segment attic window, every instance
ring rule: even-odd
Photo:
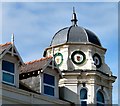
[[[51,75],[44,73],[43,76],[44,74],[43,78],[44,86],[44,94],[51,95],[49,96],[54,96],[55,82],[55,77]]]
[[[15,69],[14,63],[13,63],[3,60],[2,63],[2,81],[5,83],[9,84],[14,85],[14,81],[15,77],[14,79],[15,75],[15,73],[14,75],[15,71],[14,67]]]

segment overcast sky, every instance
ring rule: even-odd
[[[77,15],[78,21],[78,25],[88,29],[94,32],[99,38],[104,48],[108,48],[105,56],[105,60],[106,62],[110,67],[114,75],[118,76],[118,23],[118,3],[116,2],[110,2],[112,3],[104,2],[95,3],[93,2],[89,3],[85,2],[69,2],[65,3],[65,2],[61,3],[53,2],[49,3],[49,2],[44,3],[40,2],[29,2],[23,3],[17,2],[19,3],[11,2],[3,2],[2,4],[2,8],[0,9],[0,13],[2,13],[2,20],[2,26],[0,26],[0,29],[2,29],[2,41],[1,43],[9,42],[11,38],[11,33],[15,33],[15,44],[24,62],[33,60],[41,58],[43,54],[44,49],[49,46],[52,38],[57,31],[67,26],[71,26],[72,9],[74,5]],[[113,103],[118,103],[118,99],[116,95],[118,95],[118,87],[117,80],[114,85],[113,94]],[[116,0],[111,0],[114,1]]]

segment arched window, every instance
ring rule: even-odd
[[[97,94],[97,106],[104,106],[105,103],[103,93],[100,91],[98,91]]]
[[[81,104],[80,102],[81,106],[87,106],[87,90],[84,88],[83,87],[80,91],[80,100]]]

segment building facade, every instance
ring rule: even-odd
[[[1,92],[2,103],[13,104],[54,104],[58,105],[63,104],[71,105],[76,104],[82,104],[80,105],[85,106],[88,104],[96,104],[99,106],[103,106],[106,104],[112,104],[112,83],[114,83],[116,78],[112,73],[109,67],[105,62],[105,57],[106,49],[102,47],[99,38],[91,31],[87,29],[77,25],[77,17],[75,12],[73,9],[72,21],[71,19],[72,24],[71,26],[59,30],[53,37],[51,43],[49,47],[45,49],[44,54],[43,53],[44,58],[43,58],[25,63],[22,60],[14,44],[14,39],[9,43],[1,44],[1,60],[0,58],[1,66],[1,86],[2,94]],[[15,95],[12,98],[11,95]]]

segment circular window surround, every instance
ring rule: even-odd
[[[97,53],[96,52],[93,56],[93,60],[94,62],[94,58],[97,57],[99,60],[99,64],[97,66],[95,62],[94,65],[98,68],[100,68],[102,64],[102,61],[100,55]]]
[[[73,63],[79,65],[84,63],[86,59],[86,55],[81,51],[77,51],[79,50],[75,51],[71,54],[71,59]],[[79,62],[75,61],[74,56],[77,55],[77,54],[82,56],[82,61]]]
[[[63,55],[62,54],[58,52],[58,54],[57,52],[54,56],[54,60],[57,56],[61,56],[61,62],[59,64],[55,63],[59,66],[63,63]]]

